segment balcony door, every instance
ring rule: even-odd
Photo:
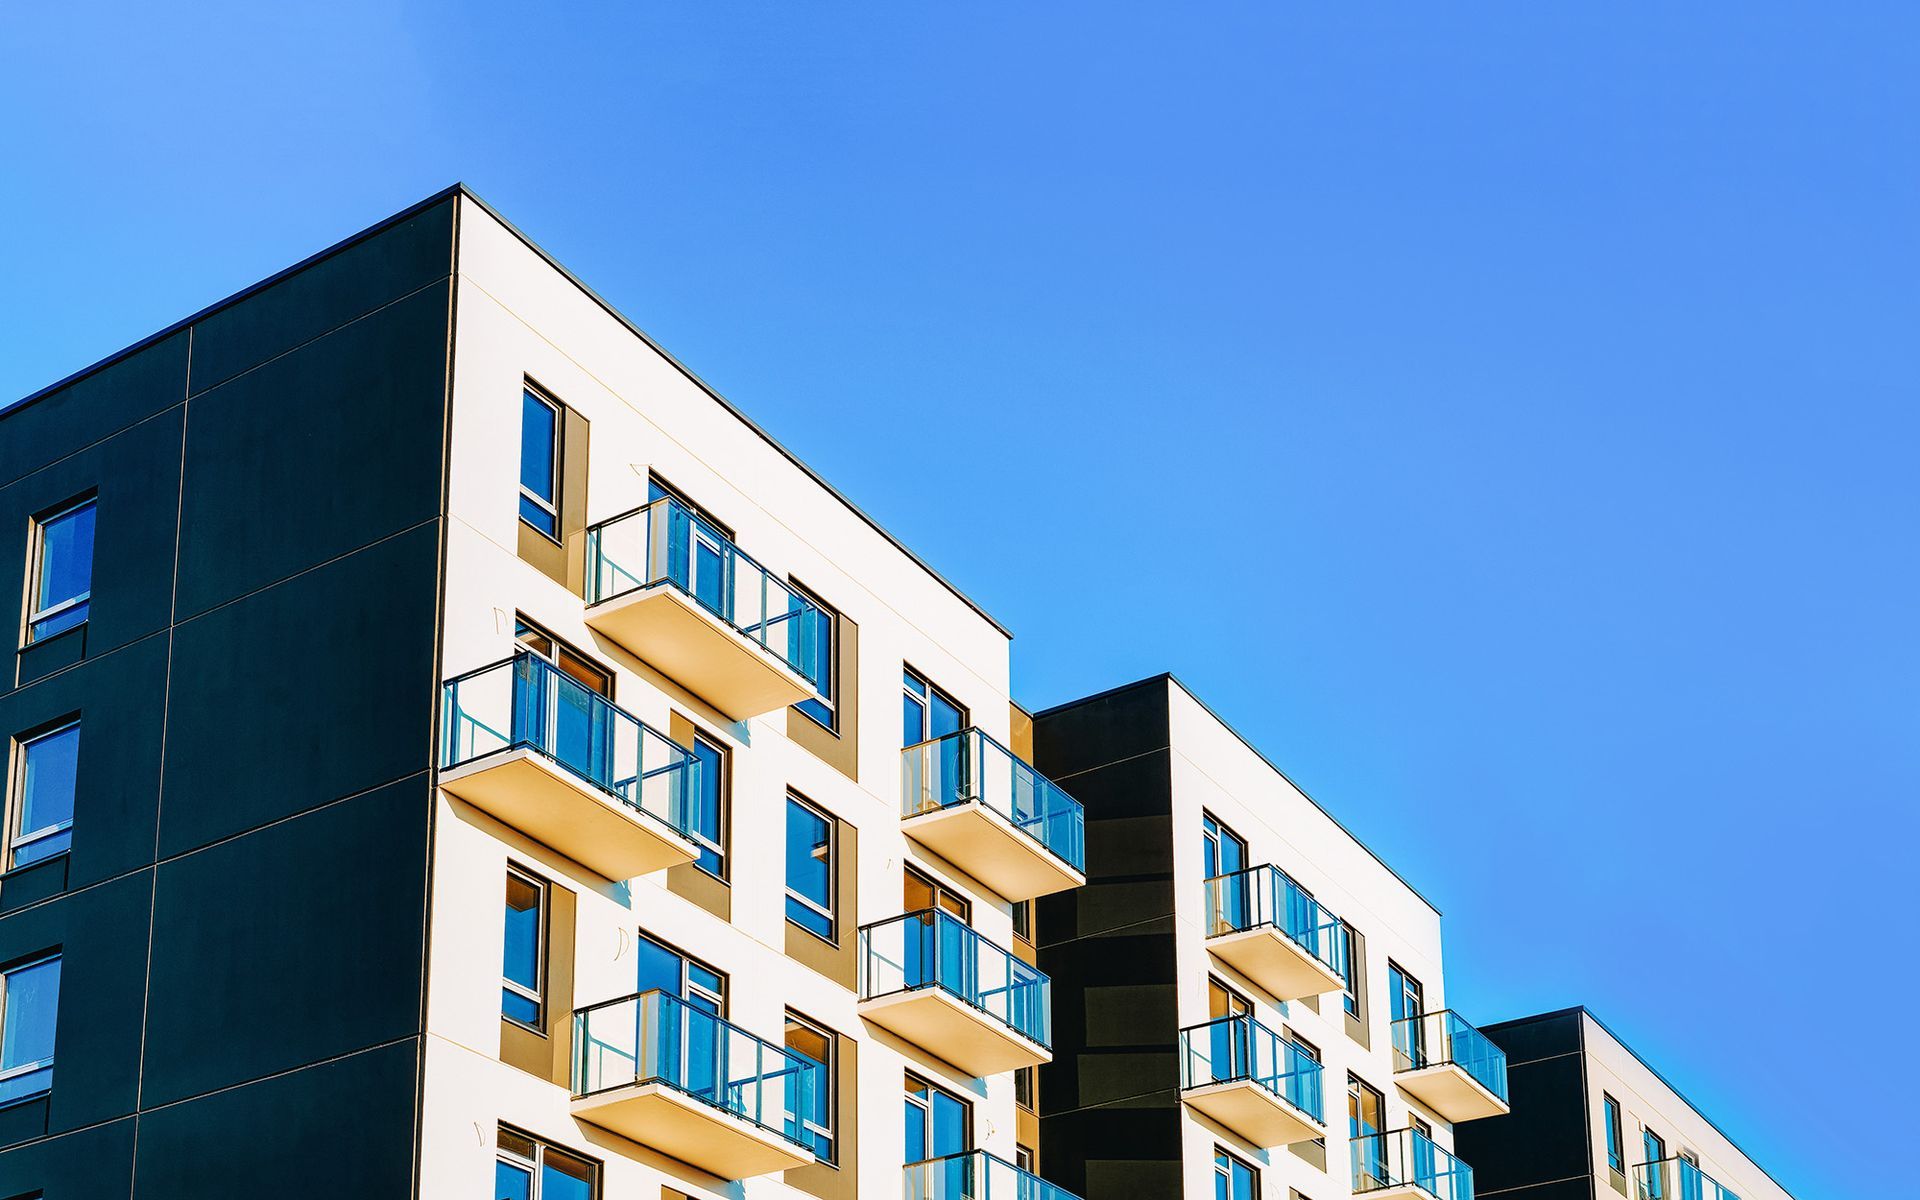
[[[1382,1093],[1349,1073],[1349,1134],[1352,1144],[1355,1178],[1355,1191],[1370,1190],[1386,1186],[1390,1181],[1387,1176],[1387,1150],[1383,1131],[1384,1103]]]
[[[642,933],[637,938],[637,992],[659,991],[684,1003],[654,1006],[658,1027],[649,1041],[649,1030],[640,1030],[639,1045],[654,1049],[663,1061],[655,1071],[692,1096],[723,1106],[729,1098],[723,1093],[728,1077],[725,1025],[726,979],[720,972]],[[641,1005],[643,1020],[649,1006]]]
[[[1216,978],[1209,977],[1209,1033],[1210,1037],[1209,1054],[1213,1081],[1224,1081],[1251,1077],[1250,1021],[1254,1009],[1249,1001]]]
[[[1424,1013],[1423,987],[1420,982],[1390,960],[1388,970],[1390,1012],[1397,1071],[1427,1065],[1423,1023],[1415,1019]]]
[[[977,944],[969,929],[971,902],[929,876],[908,867],[903,872],[903,900],[905,912],[922,914],[907,922],[904,950],[904,980],[909,988],[936,985],[962,997],[974,997],[977,986],[978,962]]]
[[[908,1164],[964,1154],[971,1148],[971,1109],[965,1101],[911,1073],[905,1074],[904,1119],[904,1157]],[[928,1195],[940,1197],[963,1197],[975,1195],[964,1178],[932,1180]],[[969,1165],[963,1161],[951,1165],[954,1169],[963,1170]]]
[[[954,736],[967,726],[968,713],[964,707],[910,668],[903,668],[903,749],[946,738],[935,747],[928,747],[917,761],[919,770],[925,773],[918,783],[926,792],[920,799],[934,808],[946,807],[970,795],[964,740]]]
[[[1438,1157],[1435,1146],[1431,1139],[1432,1129],[1430,1124],[1416,1115],[1409,1114],[1409,1164],[1412,1180],[1417,1186],[1435,1196],[1451,1194],[1442,1191],[1442,1186],[1438,1179]]]
[[[1247,866],[1247,843],[1210,813],[1203,813],[1203,879],[1216,882],[1209,885],[1208,935],[1249,927],[1251,921],[1248,877],[1242,873]]]
[[[731,533],[678,493],[656,478],[649,478],[649,503],[670,498],[680,506],[670,509],[667,520],[667,553],[666,574],[670,580],[715,614],[730,622],[735,620],[733,576],[735,569],[735,553]]]
[[[612,673],[523,617],[516,617],[515,643],[537,655],[552,671],[526,665],[516,679],[515,740],[536,745],[564,766],[603,787],[624,793],[637,787],[637,781],[614,779],[613,714],[609,701],[613,690]]]

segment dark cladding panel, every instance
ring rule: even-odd
[[[415,1034],[420,1026],[429,781],[424,775],[204,850],[160,867],[146,1043],[144,1105],[163,1104]]]
[[[131,1194],[134,1156],[135,1120],[131,1116],[117,1122],[59,1136],[0,1153],[0,1197],[30,1197],[34,1200],[126,1200]]]
[[[0,484],[4,484],[103,439],[186,399],[188,334],[183,330],[78,380],[22,408],[0,416]]]
[[[1458,1124],[1455,1128],[1455,1152],[1474,1168],[1476,1193],[1524,1196],[1531,1200],[1558,1200],[1564,1180],[1586,1180],[1592,1171],[1578,1011],[1485,1028],[1484,1033],[1507,1052],[1511,1114]]]
[[[429,524],[178,626],[171,685],[161,843],[166,856],[428,769],[432,761],[433,643],[438,563],[437,527]]]
[[[1170,745],[1169,680],[1163,676],[1136,683],[1079,703],[1049,710],[1035,717],[1034,732],[1035,766],[1058,782],[1086,769]]]
[[[189,403],[178,610],[181,620],[437,516],[440,505],[445,404],[448,285],[442,284],[325,336]]]
[[[140,1119],[135,1200],[203,1200],[214,1197],[270,1197],[274,1200],[405,1200],[411,1199],[418,1045],[410,1040],[144,1114]]]
[[[343,250],[195,323],[190,389],[195,395],[451,274],[452,269],[454,200],[449,198],[430,209]]]

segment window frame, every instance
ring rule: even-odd
[[[564,424],[564,406],[529,380],[524,380],[520,427],[522,477],[518,482],[518,496],[523,501],[531,500],[535,506],[551,517],[552,529],[543,528],[529,519],[522,508],[515,508],[518,520],[555,544],[561,544],[561,488]],[[543,497],[528,489],[524,476],[525,441],[527,434],[526,403],[530,399],[550,412],[552,423],[552,449],[548,464],[550,497]]]
[[[64,832],[70,835],[74,824],[72,815],[52,825],[29,831],[20,828],[25,816],[27,759],[30,747],[81,726],[81,717],[76,714],[14,737],[6,796],[4,862],[4,871],[9,872],[53,859],[70,852],[70,836],[68,847],[26,863],[18,863],[15,858],[21,849]],[[69,808],[77,801],[78,789],[77,753],[76,747],[75,791],[69,802]]]
[[[1340,935],[1343,941],[1343,954],[1347,964],[1342,995],[1343,1012],[1350,1018],[1356,1021],[1361,1019],[1361,1004],[1360,1000],[1361,984],[1359,961],[1359,936],[1357,930],[1343,918],[1340,922]]]
[[[1206,878],[1220,878],[1224,873],[1217,870],[1223,858],[1219,848],[1229,840],[1238,847],[1242,866],[1236,870],[1245,871],[1250,865],[1250,850],[1248,841],[1210,811],[1203,809],[1202,816],[1203,852],[1203,869],[1207,856],[1212,858],[1213,872]]]
[[[920,1110],[927,1143],[931,1149],[936,1138],[933,1097],[936,1093],[943,1095],[958,1105],[961,1113],[963,1126],[961,1142],[964,1147],[971,1148],[975,1146],[975,1114],[973,1102],[960,1093],[937,1084],[921,1073],[909,1069],[904,1071],[905,1082],[904,1102]],[[926,1101],[915,1099],[915,1082],[925,1089]]]
[[[971,926],[973,911],[972,899],[934,876],[916,864],[904,862],[902,875],[903,889],[903,912],[932,911],[943,912]],[[907,881],[915,881],[927,887],[930,894],[926,903],[920,906],[907,901],[904,894]]]
[[[785,1012],[785,1024],[788,1031],[796,1025],[825,1039],[827,1059],[819,1064],[822,1068],[817,1095],[825,1098],[826,1120],[823,1128],[811,1115],[801,1115],[800,1123],[803,1130],[825,1138],[827,1153],[821,1156],[817,1141],[814,1145],[816,1161],[837,1168],[840,1142],[838,1135],[839,1107],[837,1094],[839,1075],[840,1044],[838,1035],[826,1025],[788,1008]]]
[[[786,899],[824,918],[828,929],[824,934],[795,920],[789,911],[783,911],[788,923],[808,934],[837,946],[841,927],[837,911],[837,897],[840,867],[840,842],[838,822],[830,813],[789,788],[787,792],[787,819],[791,823],[794,807],[799,808],[821,821],[826,827],[826,877],[827,902],[825,906],[794,890],[790,872],[783,871],[787,876],[783,881]]]
[[[25,611],[22,646],[31,646],[84,626],[90,618],[93,567],[97,542],[97,493],[90,492],[31,518]],[[49,526],[86,508],[95,509],[95,542],[89,544],[86,589],[78,594],[56,601],[44,608],[36,607],[47,569],[46,534]],[[83,605],[88,609],[74,625],[44,633],[37,632],[35,627]]]
[[[840,692],[839,649],[841,635],[839,611],[819,598],[819,594],[789,576],[787,583],[795,592],[814,606],[822,616],[825,629],[825,680],[827,695],[817,693],[790,706],[818,726],[837,737],[842,732],[838,697]],[[827,712],[824,719],[809,706],[819,706]]]
[[[677,960],[679,964],[679,977],[674,997],[692,1005],[691,992],[711,1001],[715,1006],[713,1014],[724,1020],[728,1019],[730,976],[706,961],[687,953],[673,944],[642,929],[636,931],[636,938],[652,944]],[[709,987],[694,980],[692,971],[696,967],[712,975],[717,982],[717,987]]]
[[[546,1157],[549,1151],[584,1166],[588,1174],[589,1195],[597,1200],[602,1196],[603,1169],[599,1161],[559,1146],[509,1125],[501,1124],[496,1127],[496,1161],[527,1172],[530,1181],[529,1196],[532,1200],[542,1200]],[[532,1148],[531,1156],[522,1155],[502,1144],[502,1133],[520,1139]]]
[[[1015,1069],[1013,1073],[1014,1093],[1014,1100],[1017,1107],[1029,1113],[1038,1114],[1038,1099],[1039,1087],[1037,1066],[1028,1066]]]
[[[13,1021],[11,987],[13,978],[23,971],[61,961],[63,954],[59,948],[18,961],[0,971],[0,1036],[4,1036],[5,1028]],[[57,1039],[56,1053],[46,1058],[0,1070],[0,1084],[43,1070],[49,1071],[47,1086],[40,1090],[0,1101],[0,1108],[34,1099],[47,1094],[52,1090],[51,1072],[57,1058]],[[57,983],[53,995],[56,1040],[59,996]]]
[[[1625,1168],[1623,1112],[1618,1100],[1609,1093],[1603,1092],[1603,1136],[1606,1142],[1606,1151],[1609,1169],[1623,1173]]]
[[[547,993],[549,980],[548,957],[550,938],[549,922],[551,910],[549,882],[537,875],[510,862],[506,864],[506,881],[509,887],[515,878],[534,887],[536,896],[534,961],[538,987],[530,989],[506,976],[503,951],[502,988],[533,1003],[536,1009],[535,1019],[530,1023],[507,1013],[503,1007],[500,1018],[542,1037],[546,1036],[545,1024],[548,1013]],[[503,895],[503,930],[508,901]]]
[[[717,762],[718,781],[715,794],[717,840],[709,838],[697,828],[689,828],[688,836],[699,848],[711,851],[718,861],[716,870],[708,868],[698,855],[692,864],[699,871],[724,883],[729,881],[730,864],[729,843],[731,808],[732,763],[730,749],[719,739],[694,726],[691,731],[692,746],[687,749],[698,763],[700,745],[704,745],[713,751]]]
[[[1237,1166],[1245,1170],[1251,1189],[1245,1200],[1259,1200],[1261,1189],[1260,1171],[1253,1164],[1216,1143],[1214,1147],[1214,1176],[1217,1190],[1224,1177],[1228,1200],[1241,1200],[1235,1194],[1233,1186],[1233,1167]]]
[[[569,679],[609,701],[614,699],[615,677],[613,670],[516,610],[514,640],[516,646],[530,651],[544,660]],[[595,676],[592,683],[582,675]],[[535,639],[545,642],[544,646],[537,644]]]
[[[972,727],[970,709],[933,682],[928,675],[903,662],[902,667],[902,700],[912,699],[921,707],[920,738],[912,742],[904,742],[903,749],[933,740],[931,733],[932,700],[936,695],[958,714],[958,731],[963,732]],[[909,679],[918,682],[922,689],[918,694],[912,690]],[[902,728],[904,734],[904,718]]]

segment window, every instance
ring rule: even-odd
[[[0,974],[0,1105],[48,1092],[52,1081],[61,961],[56,955],[30,961]]]
[[[541,881],[510,866],[506,875],[504,956],[502,983],[502,1014],[507,1020],[538,1030],[542,1022],[544,984],[546,885]]]
[[[835,1101],[837,1089],[835,1035],[789,1011],[786,1018],[785,1043],[787,1049],[818,1065],[811,1111],[801,1114],[804,1133],[818,1160],[831,1163],[834,1159]]]
[[[907,866],[903,873],[903,911],[916,912],[931,909],[941,909],[965,922],[970,922],[971,904],[969,900],[919,871]]]
[[[516,643],[540,654],[567,676],[595,694],[610,700],[613,696],[613,676],[610,671],[586,655],[522,616],[516,613],[515,636]]]
[[[1215,1200],[1258,1200],[1258,1176],[1251,1166],[1221,1148],[1215,1147]]]
[[[1608,1166],[1613,1170],[1624,1172],[1624,1154],[1623,1131],[1619,1102],[1609,1094],[1603,1094],[1603,1112]]]
[[[1349,1074],[1349,1136],[1357,1138],[1382,1132],[1384,1127],[1384,1106],[1382,1094],[1356,1076]]]
[[[1037,1112],[1036,1096],[1037,1092],[1037,1067],[1022,1067],[1014,1071],[1014,1091],[1016,1104],[1030,1112]]]
[[[1359,945],[1359,938],[1354,928],[1342,920],[1339,932],[1343,945],[1342,949],[1346,968],[1342,998],[1343,1009],[1348,1016],[1357,1020],[1361,1017],[1360,996],[1362,969]]]
[[[691,958],[643,933],[638,936],[637,993],[658,990],[683,1000],[691,1007],[724,1019],[726,1010],[726,979],[723,974],[699,960]]]
[[[1021,1170],[1031,1173],[1037,1172],[1037,1154],[1035,1150],[1027,1145],[1016,1143],[1015,1152],[1015,1166]]]
[[[729,783],[726,752],[716,743],[697,733],[693,737],[692,756],[697,767],[691,794],[692,808],[689,831],[699,850],[694,864],[707,873],[721,879],[726,879],[726,802]]]
[[[1641,1200],[1664,1200],[1665,1169],[1647,1170]],[[1663,1139],[1649,1129],[1643,1129],[1643,1149],[1646,1163],[1658,1163],[1665,1159],[1666,1151]]]
[[[797,710],[831,732],[838,732],[838,717],[835,702],[837,687],[836,613],[816,596],[795,584],[795,590],[817,609],[802,622],[795,621],[793,661],[800,663],[817,693],[792,706]]]
[[[903,746],[911,746],[957,733],[968,726],[966,709],[911,669],[906,667],[903,671]]]
[[[521,520],[551,539],[559,540],[559,494],[560,409],[554,402],[528,388],[523,391],[521,433],[519,513]]]
[[[1247,865],[1247,843],[1210,813],[1203,813],[1203,860],[1204,878],[1211,879],[1243,870]]]
[[[822,939],[833,940],[835,936],[834,889],[836,871],[834,825],[832,819],[799,798],[789,794],[787,806],[786,862],[786,919]]]
[[[36,520],[31,555],[32,567],[26,642],[32,643],[80,626],[88,619],[94,549],[95,501],[90,498],[64,507]]]
[[[70,721],[56,728],[18,740],[9,812],[7,869],[25,866],[69,850],[75,799],[80,722]]]
[[[497,1200],[591,1200],[598,1195],[598,1172],[596,1164],[503,1126],[498,1129],[494,1194]]]
[[[1031,945],[1034,941],[1033,923],[1034,909],[1034,902],[1030,899],[1015,902],[1011,907],[1012,927],[1014,935],[1021,940]]]
[[[961,1153],[971,1149],[971,1110],[964,1100],[908,1072],[905,1076],[905,1162],[909,1164]]]
[[[1422,984],[1390,959],[1388,965],[1388,982],[1391,1030],[1395,1054],[1406,1063],[1417,1067],[1426,1065],[1422,1023],[1414,1019],[1424,1013]]]

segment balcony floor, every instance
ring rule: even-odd
[[[586,623],[737,721],[777,711],[813,695],[813,686],[774,655],[673,586],[662,583],[590,606],[585,612]]]
[[[886,1029],[974,1077],[984,1077],[1052,1061],[1050,1051],[991,1016],[938,988],[927,987],[861,1001],[858,1010],[860,1017]]]
[[[1279,1000],[1294,1000],[1344,989],[1344,981],[1338,973],[1315,958],[1274,925],[1225,933],[1209,938],[1206,943],[1209,952]]]
[[[611,880],[625,881],[695,859],[696,846],[665,823],[642,814],[535,751],[522,747],[493,754],[442,772],[438,784],[448,792]]]
[[[813,1164],[815,1158],[805,1149],[752,1123],[657,1082],[621,1088],[573,1100],[572,1115],[727,1180],[739,1180]]]
[[[928,811],[903,819],[902,831],[1007,899],[1015,902],[1083,886],[1086,878],[1013,824],[1006,816],[974,800]]]
[[[1508,1114],[1510,1106],[1458,1065],[1450,1062],[1397,1073],[1395,1077],[1396,1086],[1434,1110],[1447,1121],[1454,1123]]]
[[[1201,1085],[1183,1090],[1182,1098],[1189,1107],[1231,1131],[1252,1145],[1267,1149],[1275,1149],[1321,1136],[1325,1130],[1287,1102],[1249,1080],[1236,1080]]]

